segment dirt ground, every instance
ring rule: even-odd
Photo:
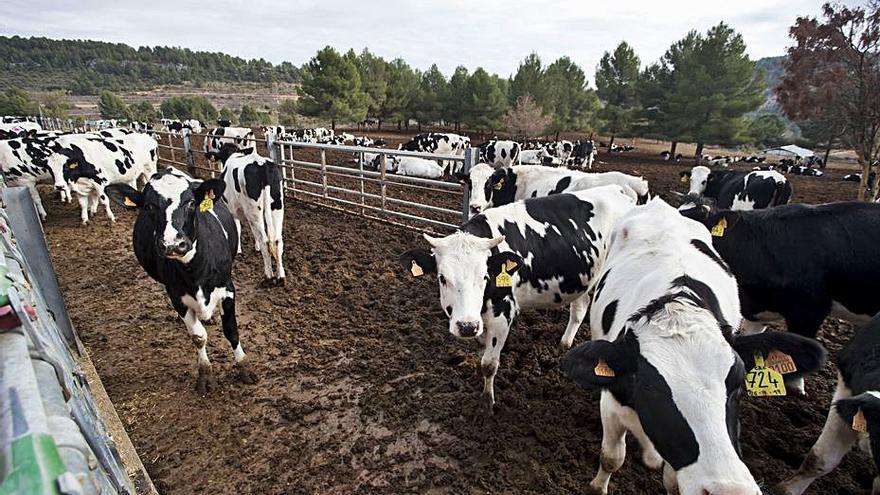
[[[287,202],[285,233],[288,286],[258,290],[262,269],[258,254],[248,250],[236,260],[237,311],[243,345],[261,379],[256,385],[240,385],[232,376],[232,355],[217,324],[209,325],[209,349],[218,385],[208,398],[195,394],[196,352],[162,290],[135,262],[130,243],[134,215],[123,211],[112,228],[101,214],[90,227],[80,227],[78,212],[46,190],[43,198],[49,212],[45,230],[71,316],[146,467],[161,493],[175,494],[530,493],[551,494],[581,493],[596,472],[601,436],[598,399],[577,388],[560,372],[558,342],[568,317],[565,309],[522,314],[507,343],[496,383],[498,405],[494,417],[485,417],[477,407],[481,386],[476,343],[451,338],[439,303],[436,282],[430,277],[414,280],[398,268],[396,256],[403,251],[426,243],[414,232],[294,201]],[[795,470],[822,429],[837,373],[831,364],[807,380],[809,396],[744,400],[742,442],[745,462],[762,485],[769,488]],[[670,190],[684,190],[677,173],[688,165],[669,165],[648,154],[601,155],[598,170],[613,169],[645,175],[654,191],[671,200]],[[836,471],[813,484],[810,493],[869,494],[874,469],[865,454],[852,452]],[[819,178],[792,177],[796,201],[813,203],[854,198],[856,184],[840,182],[841,170]],[[611,493],[662,493],[661,475],[642,466],[633,440],[624,466],[611,480]],[[853,330],[848,324],[828,320],[820,337],[831,352],[838,350]],[[589,339],[588,328],[582,328],[577,340]]]

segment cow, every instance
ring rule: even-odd
[[[164,286],[172,306],[183,321],[198,352],[198,376],[195,389],[204,396],[212,387],[211,364],[206,351],[207,333],[202,323],[210,319],[219,306],[223,332],[232,349],[239,380],[248,383],[256,383],[257,377],[251,369],[239,339],[235,308],[235,289],[232,279],[232,266],[238,247],[238,238],[233,218],[221,199],[226,184],[220,179],[197,181],[180,171],[170,168],[152,176],[141,192],[125,184],[108,186],[106,192],[119,204],[138,211],[132,238],[135,257],[149,276]]]
[[[434,179],[438,179],[442,177],[444,173],[444,168],[439,165],[436,161],[417,157],[395,156],[390,162],[392,165],[390,170],[398,175]]]
[[[0,131],[16,133],[26,132],[31,131],[41,131],[42,127],[38,124],[34,122],[22,121],[21,122],[5,123],[0,123]]]
[[[293,141],[302,142],[315,143],[324,142],[330,139],[334,136],[334,131],[331,129],[322,128],[315,128],[297,129],[288,135]]]
[[[747,370],[754,369],[756,353],[763,361],[771,351],[783,352],[792,360],[799,375],[821,368],[826,352],[816,341],[780,331],[748,336],[735,335],[740,316],[736,280],[711,246],[710,234],[698,223],[681,217],[675,209],[658,198],[649,203],[629,210],[621,216],[610,234],[606,259],[593,294],[589,317],[592,340],[575,347],[564,357],[562,366],[569,378],[584,389],[601,390],[600,409],[603,431],[598,472],[590,484],[593,493],[606,494],[610,478],[623,464],[626,452],[625,436],[631,432],[641,446],[643,463],[654,469],[663,468],[663,481],[667,492],[685,495],[761,495],[761,490],[740,457],[738,409]],[[775,385],[785,390],[777,375]],[[645,487],[648,494],[661,491]]]
[[[846,175],[841,179],[844,181],[853,182],[857,183],[861,181],[862,173],[852,173]],[[877,174],[873,170],[869,175],[868,181],[869,185],[873,183]]]
[[[405,143],[399,145],[398,149],[407,151],[431,153],[444,155],[463,156],[466,148],[470,147],[470,138],[456,134],[448,133],[429,133],[418,134]],[[441,166],[443,166],[446,173],[450,175],[461,170],[463,163],[458,161],[442,161]]]
[[[257,154],[253,148],[240,149],[234,144],[226,142],[212,158],[223,164],[221,178],[225,183],[223,197],[234,219],[239,237],[239,253],[241,249],[240,235],[242,222],[248,223],[255,243],[255,249],[262,254],[265,278],[261,287],[284,286],[286,278],[283,262],[283,252],[284,248],[282,231],[284,214],[283,187],[280,169],[274,162]],[[273,260],[276,266],[273,271]]]
[[[820,177],[824,175],[823,171],[813,168],[809,166],[799,165],[790,165],[785,168],[787,172],[795,175],[799,175],[813,177]]]
[[[790,201],[792,194],[792,186],[782,174],[774,171],[714,171],[704,166],[695,166],[689,171],[684,171],[680,173],[681,182],[690,182],[689,190],[684,208],[690,208],[690,203],[694,198],[705,197],[714,199],[717,203],[718,208],[740,210],[751,210],[786,204]]]
[[[263,133],[264,137],[271,135],[276,139],[278,139],[286,134],[285,126],[275,125],[277,126],[261,126],[260,128]],[[220,126],[223,127],[229,127],[228,126]]]
[[[519,163],[523,165],[543,165],[549,167],[562,165],[562,161],[557,157],[550,155],[548,151],[542,147],[538,149],[526,150],[521,151],[519,157]]]
[[[573,162],[573,166],[583,169],[591,169],[598,152],[592,140],[583,140],[576,143],[572,154]]]
[[[876,246],[880,245],[880,205],[860,202],[839,202],[819,205],[792,204],[752,211],[719,210],[707,205],[699,205],[680,212],[685,216],[700,221],[713,233],[712,244],[727,264],[739,282],[744,331],[751,333],[762,330],[765,323],[784,319],[789,331],[813,338],[829,314],[861,325],[880,311],[880,299],[874,297],[874,281],[880,277],[880,259],[876,255]]]
[[[255,145],[253,129],[241,127],[220,127],[209,131],[205,138],[203,148],[206,156],[211,162],[224,143],[231,143],[235,145],[240,149]]]
[[[353,140],[353,145],[360,147],[376,147],[385,145],[385,140],[381,139],[374,139],[364,136],[362,137],[355,137]]]
[[[83,224],[89,224],[89,212],[95,213],[99,204],[104,205],[106,213],[111,223],[115,223],[115,217],[110,208],[110,202],[103,190],[109,184],[126,184],[135,188],[138,178],[143,178],[145,182],[156,171],[157,155],[157,143],[147,135],[132,133],[119,140],[88,134],[74,134],[61,136],[55,139],[51,146],[53,153],[46,159],[51,170],[61,170],[62,174],[55,174],[55,184],[57,189],[68,187],[76,193],[81,209],[81,219]]]
[[[561,163],[567,162],[575,148],[574,144],[571,141],[563,140],[546,144],[544,147],[548,154],[559,159]]]
[[[533,165],[524,165],[502,168],[496,170],[486,164],[479,164],[471,168],[468,174],[457,174],[457,178],[471,189],[469,208],[471,214],[478,214],[489,208],[496,207],[527,198],[541,197],[564,192],[578,191],[611,184],[615,184],[628,187],[641,203],[646,201],[649,193],[648,184],[644,179],[619,172],[590,173]]]
[[[493,166],[498,167],[510,166],[518,163],[520,148],[520,144],[514,141],[504,140],[491,140],[480,145],[479,152],[480,160]]]
[[[152,123],[140,121],[133,121],[129,123],[129,129],[133,130],[137,132],[148,132],[153,131],[154,127]]]
[[[433,250],[413,249],[400,255],[400,262],[414,277],[436,272],[439,285],[441,306],[449,319],[449,333],[460,338],[476,338],[483,346],[481,365],[484,382],[482,401],[490,414],[494,403],[494,378],[500,363],[500,354],[512,325],[520,311],[536,308],[570,306],[570,316],[561,344],[569,348],[589,306],[589,292],[604,258],[608,235],[615,219],[634,205],[635,201],[623,187],[614,185],[594,189],[527,200],[488,210],[470,219],[454,233],[442,238],[424,236]]]
[[[863,450],[872,455],[875,471],[872,494],[880,491],[880,439],[880,362],[876,361],[880,349],[880,315],[877,315],[855,333],[835,358],[838,370],[837,385],[825,424],[819,437],[794,475],[774,488],[774,494],[801,495],[814,480],[834,470],[851,448],[858,442]]]
[[[55,169],[50,168],[47,158],[53,154],[51,146],[56,137],[44,137],[27,134],[23,137],[0,141],[0,169],[8,185],[27,187],[39,215],[45,220],[47,214],[42,204],[36,184],[40,182],[56,182],[54,177],[62,175],[61,164],[56,165]],[[70,201],[69,188],[65,184],[59,189],[63,201]]]
[[[227,119],[217,119],[216,123],[218,127],[228,127],[232,125],[232,124],[231,120]]]

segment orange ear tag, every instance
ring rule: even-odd
[[[415,260],[412,260],[411,268],[410,270],[413,276],[415,277],[419,277],[423,275],[424,274],[423,269],[419,266]]]
[[[613,369],[609,366],[605,360],[600,358],[597,363],[594,369],[594,374],[598,376],[607,377],[614,377],[615,373]]]

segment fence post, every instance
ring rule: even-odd
[[[326,157],[326,150],[322,148],[320,153],[321,159],[321,173],[322,179],[323,197],[326,198],[328,197],[327,180]]]
[[[387,156],[383,153],[380,158],[380,178],[381,200],[381,208],[384,213],[386,210],[386,182]]]
[[[195,176],[196,172],[190,137],[190,129],[184,128],[182,131],[182,137],[185,155],[185,157],[188,173],[193,176]]]
[[[295,149],[293,145],[288,145],[289,149],[290,169],[290,175],[291,185],[293,189],[292,194],[293,198],[296,199],[296,181],[295,164],[293,163],[294,159],[294,149]]]
[[[463,199],[462,208],[462,223],[467,222],[470,216],[469,211],[470,187],[466,184],[462,184]],[[474,148],[469,147],[465,149],[464,161],[462,171],[463,174],[468,174],[470,170],[475,164],[475,153]]]
[[[274,131],[270,133],[265,133],[266,144],[270,159],[277,164],[279,163],[278,158],[277,149],[275,145],[275,136]]]
[[[176,162],[175,154],[173,144],[172,135],[170,131],[167,135],[172,165]]]

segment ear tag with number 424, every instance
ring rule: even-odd
[[[511,275],[507,273],[507,267],[506,263],[501,265],[501,272],[496,276],[495,283],[496,287],[512,287],[512,279]]]
[[[786,391],[782,374],[774,369],[766,367],[763,356],[757,352],[754,355],[755,367],[746,374],[745,381],[746,390],[748,395],[757,397],[780,396],[786,396]]]
[[[711,230],[711,236],[722,237],[724,234],[724,232],[728,225],[726,218],[722,217],[719,221]]]

